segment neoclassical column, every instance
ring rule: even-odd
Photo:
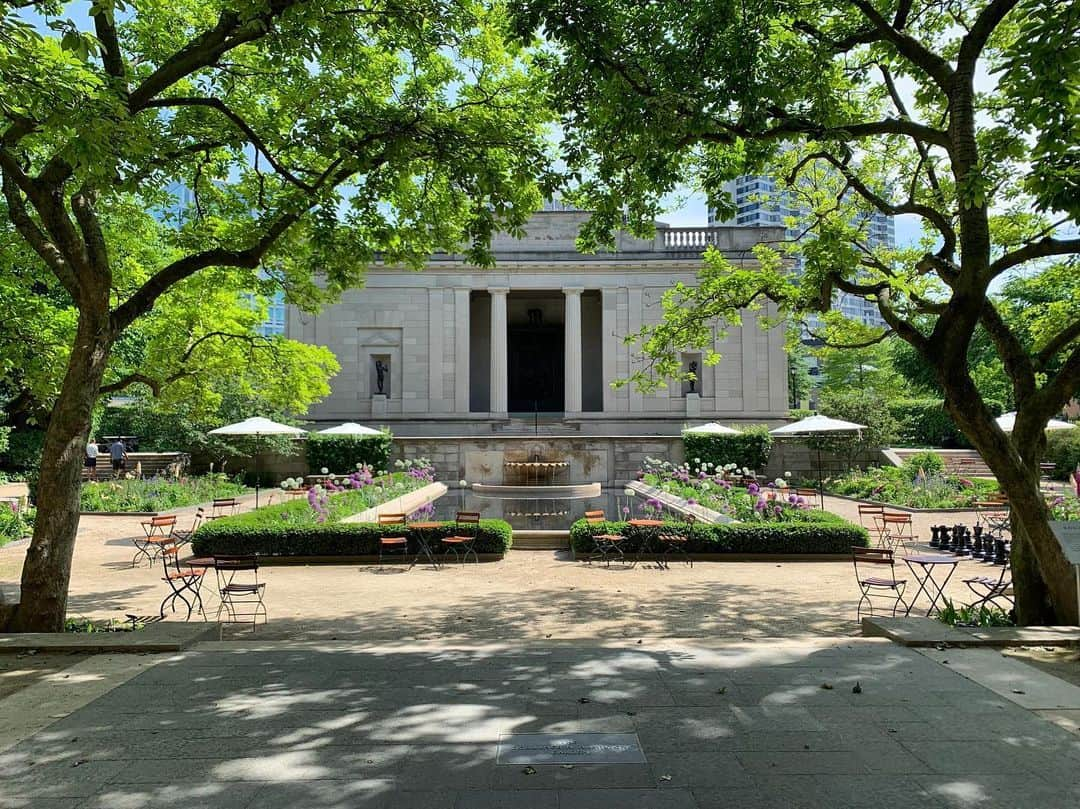
[[[507,314],[507,300],[508,288],[499,288],[487,288],[491,297],[490,338],[490,412],[497,416],[505,416],[508,408]]]
[[[454,355],[454,410],[460,414],[468,414],[470,409],[470,288],[454,288],[454,334],[455,338]]]
[[[564,313],[565,330],[564,341],[564,351],[565,357],[564,374],[565,412],[578,414],[582,411],[582,335],[581,300],[582,288],[563,288],[565,306]]]

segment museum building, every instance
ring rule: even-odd
[[[492,242],[497,265],[487,270],[471,266],[459,255],[433,255],[423,272],[378,264],[369,269],[365,287],[347,291],[337,303],[312,316],[290,307],[286,313],[285,336],[332,349],[341,365],[330,395],[308,414],[317,427],[349,421],[388,426],[399,436],[487,436],[546,433],[585,436],[677,436],[686,423],[717,420],[731,424],[776,421],[788,415],[787,370],[783,328],[762,329],[757,319],[774,311],[744,313],[741,325],[715,341],[722,362],[706,368],[701,350],[682,353],[683,368],[696,370],[697,382],[675,381],[646,394],[629,385],[616,389],[610,383],[631,374],[641,360],[623,338],[661,319],[661,295],[679,281],[693,285],[705,247],[712,245],[741,267],[757,265],[751,250],[760,240],[780,240],[783,228],[739,227],[676,228],[658,224],[655,239],[645,241],[621,233],[613,251],[586,255],[576,249],[575,238],[589,214],[578,211],[540,211],[531,219],[521,240],[502,234]]]

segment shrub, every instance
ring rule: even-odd
[[[897,422],[889,412],[884,398],[875,392],[862,390],[831,391],[823,395],[820,410],[824,416],[866,425],[857,433],[839,433],[806,439],[806,444],[811,448],[830,452],[844,457],[848,468],[854,467],[854,459],[859,454],[889,446],[897,438]]]
[[[947,448],[970,448],[970,444],[945,410],[942,399],[901,399],[888,402],[889,411],[898,424],[899,443],[909,446],[929,446]],[[986,404],[994,415],[1000,415],[1003,409],[1001,403],[987,399]]]
[[[309,469],[315,473],[324,467],[334,474],[346,474],[356,469],[358,464],[366,465],[377,471],[387,469],[392,439],[390,432],[375,436],[359,436],[312,434],[307,438],[306,453]]]
[[[7,446],[0,454],[0,467],[11,471],[26,472],[39,468],[42,448],[44,441],[44,431],[36,428],[14,429],[9,432]]]
[[[8,438],[11,431],[11,427],[4,427],[0,426],[0,455],[6,452],[8,445]]]
[[[719,435],[688,433],[682,435],[684,445],[685,457],[723,466],[732,463],[741,468],[747,467],[753,470],[761,470],[766,466],[771,451],[773,439],[765,425],[754,425],[744,428],[738,435]]]
[[[378,538],[385,536],[402,536],[401,526],[382,526],[371,523],[331,523],[296,526],[251,526],[219,520],[199,528],[192,541],[193,552],[198,555],[236,555],[254,554],[267,557],[314,556],[364,556],[378,554]],[[504,554],[512,545],[512,528],[502,520],[486,519],[480,521],[475,548],[478,553]],[[440,528],[425,530],[424,535],[436,549],[440,538],[459,533],[454,522],[446,522]],[[410,541],[409,554],[418,550],[413,529],[406,527],[404,533]]]
[[[1060,480],[1067,480],[1069,476],[1080,464],[1080,429],[1047,433],[1046,461],[1054,464],[1053,477]]]
[[[623,522],[590,523],[579,519],[571,528],[571,545],[577,553],[588,553],[594,549],[593,535],[616,532],[626,537],[623,547],[626,552],[636,552],[645,538],[659,532],[680,534],[687,537],[687,552],[700,554],[721,553],[802,554],[849,554],[852,546],[869,546],[869,537],[865,529],[828,512],[807,512],[802,519],[780,523],[735,523],[708,525],[699,523],[671,522],[660,528],[638,528]]]
[[[930,450],[913,453],[903,464],[903,469],[910,479],[914,480],[921,471],[928,475],[942,474],[945,470],[945,460],[937,453]]]

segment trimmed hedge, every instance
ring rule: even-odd
[[[298,526],[266,527],[221,524],[217,521],[203,526],[193,537],[192,550],[197,555],[257,555],[267,557],[344,556],[378,555],[378,539],[383,536],[403,536],[401,526],[382,526],[370,523],[330,523]],[[512,546],[512,529],[508,522],[492,519],[480,520],[475,547],[478,553],[503,554]],[[439,538],[455,535],[458,531],[454,522],[448,521],[438,529],[425,529],[424,534],[437,552]],[[409,554],[415,554],[418,549],[414,530],[406,527],[404,534],[409,538]]]
[[[615,532],[626,537],[622,548],[629,552],[636,552],[644,538],[661,532],[678,534],[688,537],[686,551],[697,554],[849,554],[852,546],[869,546],[869,536],[866,530],[837,516],[822,512],[810,512],[798,521],[750,523],[734,523],[711,525],[671,521],[661,527],[636,527],[624,522],[589,523],[579,519],[571,528],[571,545],[577,553],[588,553],[594,550],[593,535]]]
[[[682,433],[686,461],[692,462],[695,458],[721,466],[732,463],[740,468],[747,467],[753,470],[763,470],[767,464],[773,443],[773,439],[766,426],[757,425],[744,428],[738,435]]]
[[[306,453],[309,469],[313,474],[326,467],[331,474],[348,474],[356,470],[358,464],[369,465],[376,473],[387,468],[393,435],[386,433],[375,436],[329,435],[314,433],[307,438]]]
[[[948,448],[970,448],[970,443],[960,431],[946,411],[942,399],[901,399],[888,402],[889,412],[897,422],[900,443],[910,446],[926,446]],[[1001,403],[987,399],[986,404],[995,416],[1000,415],[1003,409]]]

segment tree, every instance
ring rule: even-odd
[[[743,173],[779,171],[790,202],[809,211],[802,277],[788,273],[776,250],[759,249],[762,271],[740,271],[714,250],[706,253],[698,287],[674,289],[667,298],[665,323],[642,334],[641,347],[657,377],[678,373],[676,345],[701,341],[706,330],[731,321],[738,309],[771,300],[793,317],[822,313],[824,342],[840,346],[868,345],[891,334],[911,345],[933,371],[951,417],[986,460],[1011,499],[1014,543],[1013,569],[1021,621],[1077,621],[1071,571],[1050,529],[1037,478],[1046,421],[1070,398],[1080,379],[1080,313],[1064,306],[1027,343],[987,291],[996,278],[1029,271],[1054,258],[1075,269],[1080,241],[1063,230],[1080,219],[1080,139],[1077,135],[1077,77],[1080,72],[1080,6],[1043,0],[988,0],[959,4],[928,0],[749,0],[732,4],[708,0],[519,0],[518,27],[524,37],[541,27],[552,46],[544,59],[567,141],[565,160],[578,183],[576,202],[596,210],[584,243],[605,243],[620,225],[647,233],[666,193],[690,178],[708,193],[712,207],[730,214],[732,201],[721,191],[724,180]],[[978,327],[985,329],[1005,370],[1019,414],[1011,438],[999,429],[976,384],[967,354]],[[872,212],[919,217],[925,236],[916,250],[872,247],[867,236]],[[863,329],[828,308],[839,292],[874,300],[888,329]]]
[[[79,466],[93,411],[103,387],[139,379],[105,381],[111,359],[131,329],[181,285],[236,272],[250,290],[258,291],[257,269],[275,278],[294,304],[314,308],[360,280],[365,266],[375,259],[419,265],[433,250],[462,251],[475,264],[490,264],[489,238],[497,227],[517,231],[541,197],[534,180],[546,169],[543,98],[528,76],[523,54],[507,45],[506,15],[497,0],[256,0],[247,3],[224,0],[93,0],[82,23],[62,17],[64,3],[42,0],[7,5],[0,18],[0,172],[5,240],[19,239],[34,262],[2,273],[21,272],[67,299],[76,322],[44,438],[34,536],[23,567],[21,603],[12,623],[17,630],[62,629],[77,516]],[[167,249],[146,251],[124,235],[133,211],[156,210],[173,232],[158,232]]]

